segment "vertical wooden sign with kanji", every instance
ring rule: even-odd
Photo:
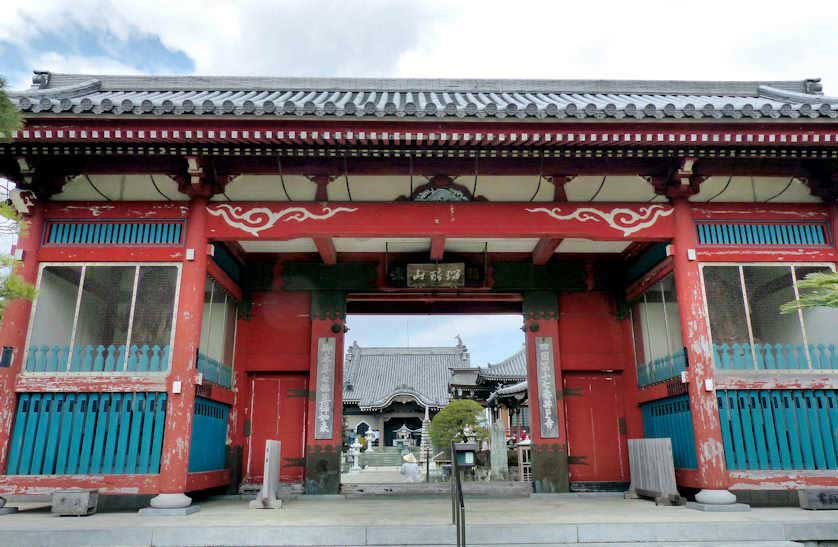
[[[334,418],[334,390],[336,355],[336,339],[332,337],[320,337],[318,340],[316,392],[315,396],[316,410],[316,423],[315,440],[333,440]]]

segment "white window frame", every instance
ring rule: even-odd
[[[674,270],[662,276],[632,301],[629,309],[632,337],[632,343],[635,365],[637,368],[640,364],[647,364],[654,360],[645,354],[646,346],[651,346],[651,341],[648,337],[649,328],[646,320],[647,314],[645,313],[641,314],[640,318],[641,343],[644,347],[644,356],[646,360],[642,363],[638,361],[636,334],[633,317],[635,304],[641,304],[646,305],[646,296],[654,286],[661,284],[660,292],[663,309],[667,351],[666,357],[672,357],[678,350],[683,351],[683,344],[681,348],[672,348],[672,339],[671,332],[672,326],[669,321],[669,315],[666,308],[667,301],[663,289],[662,282],[671,276],[674,286],[675,278]],[[678,318],[679,323],[678,327],[680,330],[680,315]],[[676,303],[678,303],[676,292]]]
[[[167,376],[171,370],[171,365],[174,352],[170,350],[165,368],[160,371],[127,371],[128,354],[127,345],[122,369],[117,371],[70,371],[77,324],[87,267],[134,267],[134,284],[132,292],[128,330],[126,342],[130,342],[133,325],[133,317],[138,287],[138,280],[139,268],[146,266],[152,267],[156,266],[175,267],[177,272],[172,315],[172,325],[169,343],[169,347],[173,349],[176,329],[182,272],[182,263],[166,262],[41,262],[39,268],[36,283],[36,291],[40,291],[44,269],[50,267],[81,268],[81,273],[78,292],[76,299],[70,343],[67,370],[63,371],[27,371],[25,367],[30,347],[33,327],[39,301],[39,296],[34,299],[29,319],[21,369],[21,375],[40,376],[68,375],[77,376],[107,376],[120,375],[153,376]]]
[[[238,310],[239,300],[216,278],[208,272],[206,277],[207,281],[213,281],[213,287],[210,293],[210,301],[211,303],[216,285],[225,293],[225,305],[228,299],[232,300],[234,304],[234,314],[236,314],[236,319],[233,323],[232,341],[233,347],[230,363],[225,363],[221,360],[222,365],[228,366],[235,375],[235,363],[237,350],[238,320]],[[201,352],[200,349],[202,339],[199,339],[199,352],[209,358],[209,356]],[[212,316],[211,313],[208,320],[211,327]],[[225,306],[225,319],[226,317],[226,304]],[[202,312],[202,322],[204,315]]]
[[[819,267],[828,269],[832,272],[836,272],[836,264],[829,262],[704,262],[699,264],[701,289],[705,313],[705,320],[712,345],[713,335],[710,323],[709,306],[706,291],[704,272],[705,266],[713,267],[720,266],[737,267],[745,314],[750,350],[753,354],[754,342],[750,306],[748,300],[747,288],[744,281],[744,272],[743,267],[749,266],[768,267],[783,267],[791,270],[795,298],[799,300],[798,278],[796,268]],[[714,370],[726,373],[730,372],[741,373],[754,373],[809,374],[819,374],[838,373],[838,370],[824,369],[813,369],[802,309],[798,309],[797,312],[808,369],[772,369],[768,370],[756,368],[756,361],[753,369],[718,369],[713,361]]]

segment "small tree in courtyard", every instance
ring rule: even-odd
[[[3,313],[8,302],[15,299],[33,299],[35,291],[33,287],[27,283],[18,275],[14,271],[15,260],[7,254],[0,253],[0,321],[2,321]],[[10,182],[0,178],[2,196],[0,196],[0,237],[11,238],[21,234],[25,229],[25,224],[20,216],[8,201],[10,186]],[[0,142],[9,140],[12,133],[21,127],[22,123],[20,115],[3,90],[5,82],[0,78]]]
[[[472,400],[453,400],[435,415],[430,424],[430,435],[433,445],[439,449],[447,452],[450,448],[451,441],[462,442],[468,442],[467,432],[471,431],[480,439],[486,436],[485,428],[480,425],[480,419],[484,411],[483,407],[478,403]]]
[[[786,303],[781,306],[780,311],[785,314],[795,312],[800,309],[819,307],[823,307],[838,308],[838,273],[834,272],[817,272],[809,274],[802,280],[798,282],[798,287],[807,291],[806,293],[801,293],[799,300]]]

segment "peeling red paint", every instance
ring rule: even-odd
[[[159,492],[159,475],[13,475],[0,475],[0,495],[39,495],[50,494],[57,489],[76,488],[96,489],[102,494],[155,494]]]
[[[800,371],[794,370],[787,373],[773,371],[769,372],[765,371],[754,372],[740,371],[733,372],[723,371],[716,371],[715,380],[717,389],[838,389],[838,371],[831,373],[823,371],[814,371],[810,374],[801,374]]]
[[[14,352],[11,365],[7,368],[0,368],[0,404],[0,470],[6,470],[7,448],[15,410],[16,399],[13,395],[18,374],[22,367],[31,302],[23,300],[16,300],[8,303],[4,315],[4,319],[0,327],[0,347],[7,346],[12,347]],[[27,230],[18,241],[17,248],[23,251],[23,263],[17,266],[17,273],[27,282],[34,285],[37,279],[38,266],[37,255],[44,224],[43,205],[37,202],[31,209],[31,214],[26,217]]]
[[[712,355],[698,262],[689,260],[687,250],[696,248],[696,231],[689,202],[682,198],[674,200],[676,236],[675,240],[674,269],[679,308],[682,338],[686,343],[689,366],[687,370],[689,383],[688,388],[698,464],[698,474],[696,487],[712,489],[725,489],[727,481],[716,397],[714,392],[704,390],[704,380],[713,377]]]
[[[183,493],[187,490],[188,463],[195,394],[196,376],[194,372],[196,356],[200,341],[201,322],[204,302],[204,289],[207,272],[207,253],[195,252],[195,260],[184,262],[181,277],[181,289],[178,300],[179,317],[176,323],[171,370],[168,380],[169,393],[160,472],[160,493]],[[187,225],[186,248],[207,249],[206,210],[206,198],[196,198],[192,201]],[[173,393],[172,385],[177,381],[181,381],[181,393]]]

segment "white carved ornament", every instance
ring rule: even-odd
[[[214,216],[220,217],[230,226],[252,234],[259,238],[259,232],[272,228],[279,220],[286,222],[291,221],[302,222],[308,220],[326,220],[340,213],[357,211],[358,208],[321,206],[321,212],[317,213],[310,211],[304,207],[296,206],[274,211],[266,207],[245,208],[241,206],[235,206],[228,204],[218,204],[209,208],[208,213]]]
[[[575,210],[571,214],[562,215],[560,207],[549,208],[543,207],[526,209],[527,212],[536,213],[544,213],[557,220],[576,220],[582,222],[605,222],[611,227],[622,232],[624,237],[655,224],[659,218],[671,215],[675,209],[661,205],[650,205],[636,210],[624,208],[615,208],[607,211],[593,207],[582,207]]]

